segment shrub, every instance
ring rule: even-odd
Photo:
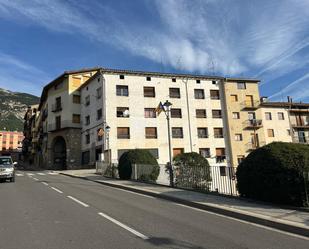
[[[258,149],[250,153],[238,167],[236,173],[238,182],[236,183],[241,196],[259,200],[292,205],[303,206],[308,205],[306,190],[306,185],[308,189],[309,183],[308,178],[305,179],[305,171],[308,175],[309,165],[309,146],[307,145],[279,142],[274,142]]]
[[[120,179],[127,180],[131,178],[132,172],[132,165],[135,164],[139,164],[141,168],[142,167],[147,167],[143,174],[139,175],[138,178],[139,180],[148,181],[156,181],[158,177],[160,170],[160,168],[155,157],[147,150],[143,149],[133,149],[135,150],[130,150],[127,152],[123,153],[119,160],[118,169]]]
[[[187,153],[180,154],[174,157],[173,163],[175,168],[175,185],[180,187],[189,188],[199,189],[209,191],[209,182],[211,181],[210,168],[209,164],[206,158],[195,152]]]

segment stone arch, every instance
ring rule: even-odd
[[[53,162],[53,169],[62,170],[66,170],[67,168],[66,160],[67,158],[66,142],[64,138],[62,136],[58,136],[56,137],[55,137],[52,144]]]

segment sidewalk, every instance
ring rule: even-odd
[[[128,190],[180,203],[186,205],[232,217],[271,227],[309,237],[309,210],[304,210],[304,211],[278,207],[241,199],[225,197],[217,195],[200,193],[187,190],[172,188],[159,185],[148,184],[139,182],[114,179],[104,177],[96,174],[94,169],[87,169],[85,170],[75,170],[59,171],[61,174],[73,177],[76,177],[97,182],[105,185]]]

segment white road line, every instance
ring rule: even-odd
[[[133,194],[149,198],[154,199],[156,199],[156,197],[151,196],[144,194],[139,193],[127,190],[113,187],[105,185],[104,187],[110,188],[114,190],[117,190],[125,192],[132,194]]]
[[[137,236],[145,240],[147,240],[150,238],[137,231],[132,228],[131,228],[124,224],[105,214],[101,212],[98,213],[98,214],[103,217],[114,223],[119,226],[123,228]]]
[[[44,182],[41,183],[47,186],[50,185],[48,183]]]
[[[76,202],[85,207],[89,207],[89,205],[71,196],[66,196]]]
[[[49,175],[58,175],[58,173],[52,172],[48,172]]]
[[[22,174],[16,173],[16,176],[24,176],[24,174]]]
[[[51,187],[51,189],[55,190],[57,192],[62,194],[63,192],[60,190],[54,187]]]
[[[44,173],[37,173],[37,175],[47,175]]]
[[[40,180],[34,177],[33,178],[34,180],[38,181]]]
[[[218,214],[213,212],[200,209],[193,207],[188,206],[183,204],[175,203],[175,205],[176,205],[194,210],[199,212],[203,212],[215,215],[221,217],[229,219],[236,221],[254,226],[268,230],[277,232],[283,234],[298,238],[304,239],[305,240],[309,240],[309,238],[305,237],[304,236],[288,232],[283,231],[275,228],[273,228],[258,224],[243,220],[238,219],[233,217],[226,216],[221,214]]]
[[[26,174],[29,176],[33,176],[35,174],[29,173]]]

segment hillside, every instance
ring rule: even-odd
[[[34,105],[39,103],[39,97],[29,94],[25,93],[13,92],[0,88],[0,130],[4,130],[6,127],[6,130],[15,131],[15,130],[22,131],[23,129],[23,121],[24,115],[26,110],[29,105]]]

